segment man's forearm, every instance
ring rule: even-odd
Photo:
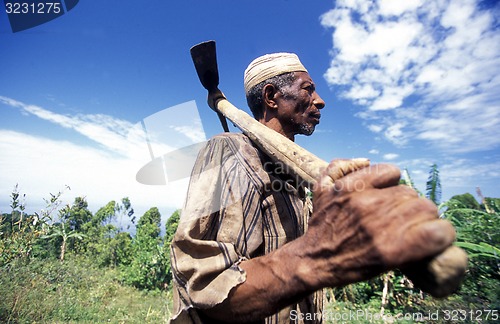
[[[262,319],[275,313],[281,309],[302,299],[319,288],[314,286],[307,280],[314,268],[313,262],[303,255],[301,245],[302,237],[267,255],[242,262],[240,266],[246,273],[246,280],[231,291],[228,297],[224,302],[209,310],[203,312],[208,316],[218,320],[232,322],[247,322]]]

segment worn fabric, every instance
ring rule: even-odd
[[[274,53],[272,54],[267,54],[259,57],[253,60],[246,69],[244,73],[244,86],[246,94],[256,85],[275,76],[289,72],[296,72],[300,71],[304,72],[308,72],[296,54],[292,53]]]
[[[264,255],[303,235],[312,206],[309,196],[304,188],[295,188],[283,169],[279,167],[253,146],[249,139],[241,134],[224,133],[209,140],[205,148],[200,152],[192,174],[186,201],[171,248],[172,269],[174,277],[174,315],[170,323],[209,323],[199,310],[213,307],[226,299],[231,289],[244,282],[246,277],[245,272],[238,266],[241,261]],[[302,323],[301,318],[314,316],[317,320],[312,322],[317,323],[321,322],[322,293],[315,293],[296,305],[293,305],[266,319],[264,323]]]

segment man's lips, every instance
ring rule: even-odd
[[[322,113],[316,112],[312,112],[314,113],[310,113],[309,116],[311,118],[316,120],[316,123],[319,123],[320,122],[321,114]]]

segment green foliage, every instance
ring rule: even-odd
[[[157,243],[160,234],[161,228],[160,230],[161,222],[161,216],[157,208],[153,207],[147,211],[139,220],[137,226],[137,230],[136,239],[138,239],[153,243]]]
[[[166,323],[171,315],[171,295],[169,291],[150,293],[120,284],[118,270],[109,268],[98,268],[91,259],[86,259],[70,257],[62,264],[56,260],[43,260],[35,259],[28,263],[18,260],[5,267],[0,267],[0,322],[5,323]]]
[[[156,245],[153,251],[142,251],[134,256],[129,266],[125,268],[122,274],[122,277],[125,283],[140,289],[151,290],[165,290],[168,286],[167,278],[170,271],[170,263],[168,250],[165,249],[164,246]]]
[[[132,243],[132,247],[133,255],[129,266],[123,269],[123,277],[126,283],[138,288],[145,289],[165,289],[167,286],[171,277],[170,270],[169,247],[163,244],[160,235],[161,216],[157,208],[153,207],[146,212],[138,221],[136,235]]]
[[[488,210],[489,208],[489,212],[500,213],[500,198],[485,198],[484,201],[485,209]]]
[[[500,259],[500,249],[496,247],[484,242],[480,242],[479,244],[464,242],[457,242],[456,245],[472,252],[468,254],[469,258],[484,257],[492,259]]]
[[[397,316],[404,314],[427,314],[445,309],[451,310],[500,309],[500,230],[500,198],[484,198],[481,205],[471,194],[467,193],[455,196],[440,205],[438,210],[444,210],[441,217],[449,220],[454,226],[457,232],[457,245],[465,249],[469,256],[469,267],[464,281],[459,292],[447,298],[438,300],[423,293],[410,282],[398,271],[390,272],[372,280],[330,290],[328,295],[331,302],[327,307],[338,312],[347,312],[361,309],[366,310],[371,314],[383,314]],[[441,194],[438,166],[432,165],[426,187],[426,196],[438,204]],[[418,191],[415,187],[407,170],[403,170],[401,183],[407,185]],[[373,321],[377,323],[383,321]]]
[[[166,222],[165,227],[166,230],[164,238],[164,245],[165,249],[164,254],[166,257],[168,253],[169,254],[171,243],[178,226],[180,219],[180,210],[176,210],[168,219]],[[166,276],[165,278],[167,283],[170,284],[172,281],[171,261],[168,257],[165,264],[166,268]]]
[[[0,215],[0,266],[7,264],[19,258],[30,258],[36,248],[39,237],[47,233],[49,227],[49,223],[52,219],[51,214],[60,204],[59,198],[62,193],[60,192],[56,195],[51,194],[51,199],[47,201],[47,209],[38,214],[29,215],[25,213],[24,194],[20,195],[17,184],[11,195],[11,204],[12,212],[9,214],[4,214]]]
[[[88,203],[84,197],[76,197],[74,202],[72,206],[67,205],[59,211],[61,221],[67,225],[69,230],[76,231],[81,231],[83,224],[89,222],[92,218],[92,213],[88,209]]]
[[[177,229],[180,218],[180,210],[176,210],[168,219],[166,222],[165,227],[165,234],[164,241],[166,245],[170,245]]]
[[[104,225],[109,224],[114,217],[115,217],[116,213],[118,207],[115,201],[111,201],[105,206],[100,208],[91,219],[91,225],[93,228],[97,228]]]
[[[111,239],[108,245],[108,252],[109,260],[107,260],[106,264],[116,267],[119,266],[126,266],[130,264],[133,257],[132,238],[129,232],[120,232]]]
[[[74,238],[81,240],[86,236],[83,234],[77,232],[74,229],[68,232],[66,228],[67,225],[63,223],[59,224],[56,224],[50,227],[50,234],[44,235],[40,238],[48,239],[56,237],[60,237],[62,241],[60,249],[60,256],[59,258],[62,263],[64,260],[68,239]]]
[[[165,322],[169,317],[170,312],[168,304],[170,293],[167,288],[171,278],[169,252],[169,244],[178,220],[178,213],[169,222],[168,239],[165,245],[160,235],[161,216],[157,208],[151,208],[139,220],[135,236],[116,227],[113,223],[117,215],[123,215],[129,218],[130,225],[135,223],[134,211],[129,198],[123,198],[120,203],[110,202],[93,214],[88,209],[88,204],[83,197],[76,198],[73,204],[59,208],[61,193],[49,197],[46,209],[33,215],[26,215],[22,197],[16,187],[12,195],[12,213],[0,215],[0,292],[4,297],[0,302],[0,322],[144,322]],[[141,293],[130,286],[141,288]]]
[[[457,231],[457,245],[463,248],[468,252],[469,258],[469,271],[462,288],[464,300],[469,302],[486,306],[491,304],[500,306],[500,287],[499,283],[500,277],[500,233],[497,228],[500,228],[500,213],[492,208],[487,208],[476,201],[472,195],[468,194],[459,195],[452,197],[449,201],[444,204],[447,209],[444,214],[444,217],[453,223]],[[497,200],[498,199],[484,199],[487,204]],[[486,213],[486,208],[490,211]]]
[[[445,203],[445,206],[449,207],[450,212],[451,210],[455,210],[460,208],[465,209],[477,210],[481,210],[481,206],[480,205],[471,193],[466,193],[465,194],[453,196],[450,200]]]
[[[121,205],[118,204],[116,211],[129,218],[129,222],[130,221],[127,225],[127,230],[129,230],[131,225],[134,225],[136,217],[134,215],[134,210],[128,197],[124,197],[126,198],[122,198],[122,202]]]
[[[115,201],[111,201],[103,207],[102,207],[86,222],[82,224],[81,228],[83,233],[87,238],[76,248],[80,252],[95,260],[95,261],[99,266],[107,266],[115,264],[115,258],[116,252],[112,249],[117,245],[112,243],[113,239],[118,233],[118,229],[111,223],[116,215],[117,205]]]
[[[161,216],[157,208],[152,208],[139,218],[134,236],[113,224],[118,215],[128,217],[131,225],[135,224],[134,210],[129,199],[124,197],[120,202],[111,201],[92,215],[84,197],[76,198],[73,204],[60,208],[60,193],[49,197],[46,210],[30,215],[26,214],[22,195],[16,187],[12,195],[11,213],[0,215],[0,322],[22,323],[111,322],[166,322],[171,314],[166,302],[171,296],[167,289],[172,279],[169,252],[172,239],[179,223],[180,214],[177,210],[166,221],[164,238],[160,236]],[[483,198],[480,204],[470,193],[453,197],[439,206],[443,217],[451,221],[457,230],[457,244],[468,251],[470,259],[469,269],[461,289],[458,293],[445,299],[437,300],[421,292],[400,271],[393,271],[365,282],[327,290],[327,311],[340,313],[363,310],[373,315],[396,316],[413,313],[428,314],[433,311],[445,309],[500,309],[500,261],[499,257],[500,237],[500,198]],[[404,183],[414,186],[407,172]],[[413,323],[398,317],[398,323]]]

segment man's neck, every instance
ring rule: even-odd
[[[272,118],[268,120],[264,119],[266,118],[262,118],[258,120],[258,121],[263,124],[267,127],[270,128],[294,142],[294,137],[295,137],[293,133],[285,131],[281,124],[277,118]]]

